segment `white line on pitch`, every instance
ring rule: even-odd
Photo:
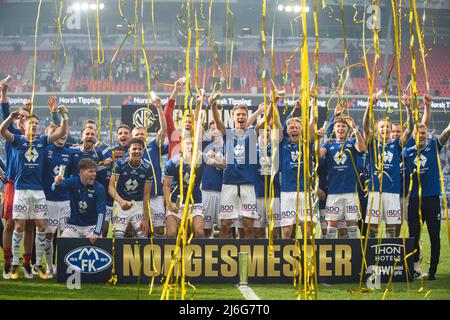
[[[246,300],[261,300],[259,296],[257,296],[255,292],[248,286],[243,286],[237,285],[238,288]]]

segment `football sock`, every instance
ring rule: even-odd
[[[53,262],[53,239],[46,239],[45,242],[45,257],[47,265],[47,269],[52,268]]]
[[[371,226],[369,230],[369,238],[377,238],[378,236],[378,225],[374,225],[376,226]]]
[[[347,227],[348,236],[350,239],[354,239],[358,238],[358,231],[357,226],[351,226]]]
[[[14,265],[18,265],[19,261],[20,251],[20,246],[23,235],[23,232],[19,233],[20,232],[13,231],[12,244],[12,252],[13,256],[12,263]]]
[[[43,256],[45,252],[46,240],[46,233],[37,231],[36,234],[35,238],[36,250],[36,261],[35,265],[42,265],[42,256]]]
[[[331,227],[327,227],[327,234],[326,238],[329,239],[336,239],[337,232],[337,228]]]
[[[394,227],[388,227],[390,228],[386,228],[386,236],[389,238],[395,238],[396,236],[396,228]]]

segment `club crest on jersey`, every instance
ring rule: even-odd
[[[385,151],[384,154],[384,162],[391,163],[393,159],[393,153],[389,151]]]
[[[86,210],[87,208],[88,207],[86,202],[84,201],[79,201],[79,208],[83,210]]]
[[[425,167],[425,166],[427,162],[427,158],[422,154],[420,154],[420,163],[421,167]],[[419,161],[418,157],[415,157],[414,162],[415,165],[418,166],[418,159]]]
[[[245,149],[244,145],[238,144],[234,147],[234,152],[235,158],[242,158],[244,154]]]
[[[297,162],[299,157],[299,151],[297,150],[291,150],[291,159],[293,162]]]
[[[189,173],[185,173],[184,178],[183,176],[183,181],[187,184],[188,184],[190,179],[190,175]]]
[[[59,175],[60,168],[58,167],[60,166],[55,166],[53,170],[53,172],[55,176]]]
[[[28,149],[28,150],[25,154],[25,158],[26,158],[28,162],[35,162],[37,159],[39,155],[36,149],[34,147],[32,150]]]
[[[339,152],[334,155],[334,160],[339,166],[339,164],[342,165],[346,162],[347,158],[347,155],[344,153],[340,154],[342,153]]]
[[[137,189],[138,185],[138,183],[136,179],[130,179],[125,183],[125,187],[127,191],[135,191]]]

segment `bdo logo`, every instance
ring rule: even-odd
[[[100,272],[108,268],[112,263],[112,258],[110,254],[104,250],[96,247],[90,246],[86,246],[84,247],[76,248],[70,252],[65,256],[64,260],[67,266],[73,269],[82,273],[95,273]]]

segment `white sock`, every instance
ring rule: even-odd
[[[137,237],[140,239],[147,238],[147,235],[140,231],[135,232],[137,233]]]
[[[420,262],[414,262],[414,271],[418,272],[419,274],[420,272]]]
[[[331,227],[327,227],[327,234],[326,238],[329,239],[336,239],[337,232],[337,228]]]
[[[125,234],[125,232],[123,231],[116,230],[116,239],[123,239]]]
[[[359,238],[358,235],[358,231],[357,226],[351,226],[347,227],[347,229],[348,235],[350,239],[355,239]]]
[[[389,238],[395,238],[396,236],[396,228],[394,227],[389,227],[391,228],[386,228],[386,236]]]
[[[12,244],[12,252],[13,254],[12,265],[17,265],[19,264],[20,250],[21,241],[23,236],[23,232],[19,233],[20,232],[13,231]]]
[[[47,239],[46,237],[45,244],[45,257],[47,265],[47,269],[49,269],[51,270],[53,263],[53,249],[54,251],[53,244],[53,239]]]
[[[36,231],[35,241],[36,253],[36,261],[35,265],[40,266],[42,265],[42,256],[43,256],[45,252],[46,243],[46,234],[47,233],[43,232]]]

